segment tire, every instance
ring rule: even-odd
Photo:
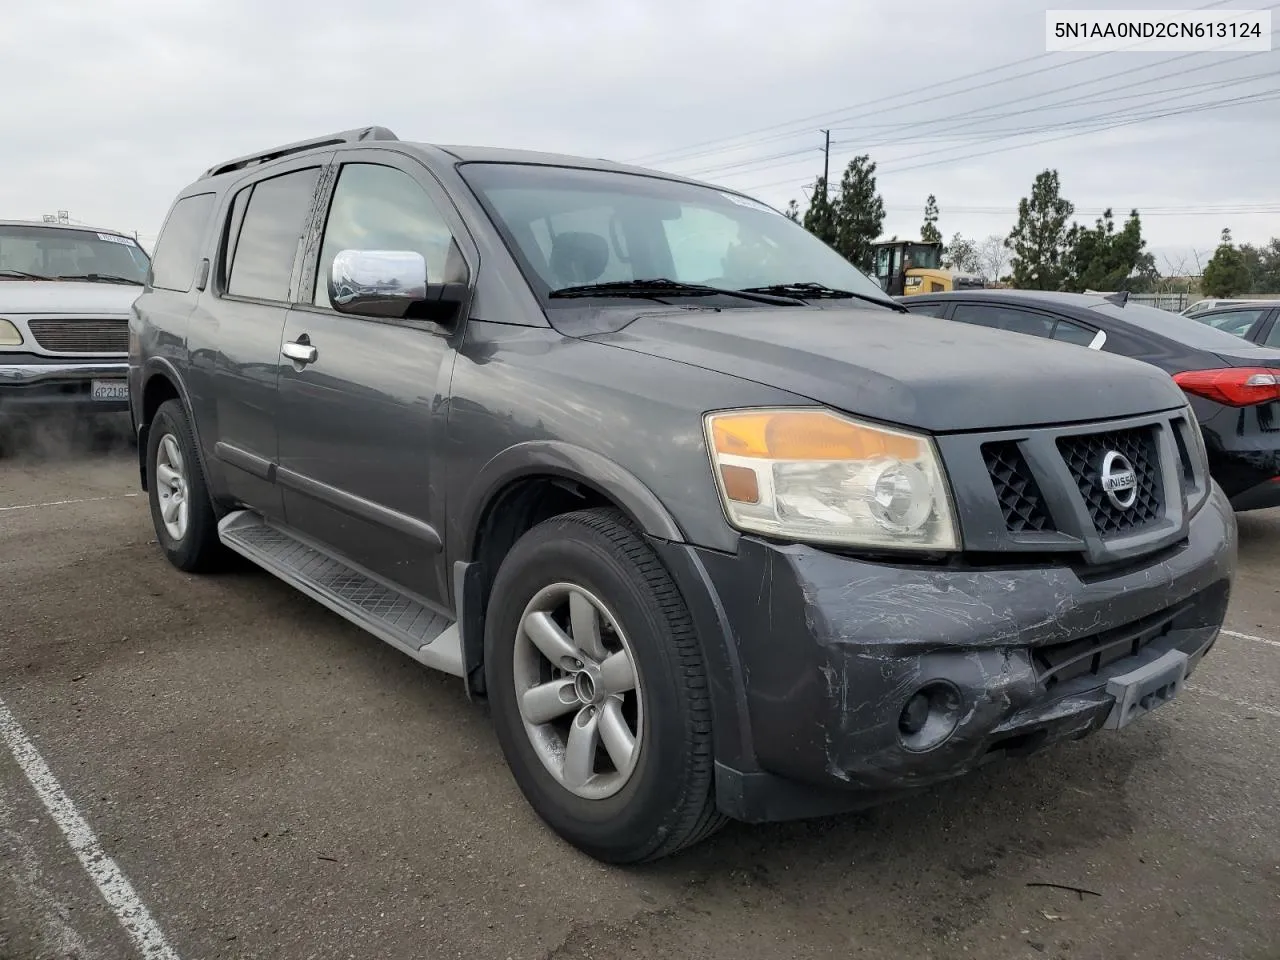
[[[168,400],[159,407],[149,427],[146,466],[150,507],[158,542],[171,563],[180,570],[195,573],[221,569],[227,558],[227,551],[218,538],[217,519],[209,494],[187,415],[180,401]],[[164,510],[173,486],[159,482],[158,475],[173,459],[172,449],[167,446],[163,453],[160,446],[171,438],[176,447],[181,463],[181,473],[186,511],[185,525],[180,533],[172,530],[165,520]]]
[[[517,784],[536,813],[565,840],[598,860],[623,865],[666,857],[713,834],[726,820],[715,807],[711,709],[703,659],[686,604],[656,554],[618,511],[591,509],[550,518],[525,534],[505,557],[493,584],[486,617],[485,666],[489,702],[499,742]],[[552,618],[568,625],[567,606],[555,606],[566,586],[574,600],[601,603],[601,650],[614,662],[626,651],[637,681],[636,688],[615,698],[596,665],[602,658],[580,658],[581,674],[595,675],[594,701],[582,699],[581,679],[571,668],[558,673],[525,626],[530,609],[555,609]],[[628,724],[639,750],[625,772],[615,761],[613,748],[601,736],[592,773],[584,785],[568,771],[568,733],[559,741],[560,727],[570,732],[589,715],[596,716],[602,732],[609,714],[615,745],[618,716]],[[577,696],[567,714],[546,725],[526,726],[523,693],[532,684],[568,684],[562,697]],[[544,736],[559,749],[535,746]],[[536,678],[530,674],[534,660],[541,664]],[[576,790],[565,785],[572,780],[580,782]],[[560,638],[579,642],[562,631]]]

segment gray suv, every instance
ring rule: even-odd
[[[634,862],[668,855],[711,834],[727,818],[760,822],[852,810],[958,776],[986,762],[1126,725],[1172,698],[1219,634],[1236,565],[1235,517],[1208,474],[1199,432],[1184,394],[1156,367],[1063,344],[908,315],[868,278],[780,212],[733,191],[609,162],[518,151],[409,144],[376,126],[276,148],[214,166],[176,197],[131,322],[130,399],[159,547],[180,570],[212,570],[234,551],[427,666],[460,677],[470,698],[486,701],[513,776],[536,812],[565,839],[603,861]]]

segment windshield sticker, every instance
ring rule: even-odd
[[[778,211],[757,201],[741,196],[729,193],[721,192],[720,195],[736,205],[759,211],[777,215],[783,215]]]
[[[133,247],[137,245],[132,238],[102,233],[98,233],[97,236],[101,240]]]

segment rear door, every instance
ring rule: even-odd
[[[445,560],[441,547],[444,518],[442,462],[450,379],[461,321],[447,328],[430,321],[341,314],[331,308],[326,282],[335,253],[343,249],[417,251],[425,257],[429,282],[470,282],[478,259],[455,208],[429,172],[417,161],[386,150],[340,152],[334,185],[320,217],[318,253],[309,258],[298,301],[286,320],[283,342],[315,348],[314,360],[302,363],[277,355],[280,409],[280,479],[288,527],[347,561],[429,603],[443,604],[448,595]]]
[[[323,170],[332,154],[324,154],[280,166],[270,176],[241,187],[232,197],[220,270],[221,295],[209,312],[215,415],[215,454],[223,468],[227,495],[273,518],[282,515],[283,502],[273,474],[278,457],[277,378],[285,319],[299,279],[302,252]]]

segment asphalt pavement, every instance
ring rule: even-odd
[[[1280,696],[1280,510],[1241,516],[1241,570],[1223,638],[1176,701],[1132,727],[989,768],[954,784],[866,814],[762,827],[736,825],[679,857],[638,869],[606,868],[563,844],[533,815],[510,778],[483,710],[467,702],[459,681],[428,671],[266,574],[246,566],[218,576],[190,577],[169,566],[156,544],[133,453],[118,437],[41,435],[10,447],[0,459],[0,733],[0,960],[255,958],[343,960],[665,957],[744,960],[818,957],[1274,960],[1280,956]]]

